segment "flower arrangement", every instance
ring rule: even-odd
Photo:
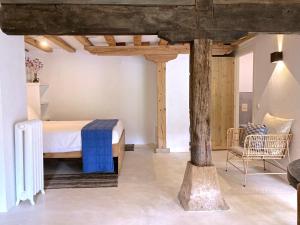
[[[25,64],[26,62],[26,67],[29,73],[34,75],[34,77],[32,81],[33,82],[39,82],[39,79],[37,73],[42,69],[44,65],[43,64],[38,58],[32,59],[28,57],[26,57]]]

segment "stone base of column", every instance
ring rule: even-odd
[[[178,197],[181,204],[185,211],[202,211],[221,210],[225,210],[230,209],[223,198],[220,188],[216,167],[215,166],[201,167],[195,166],[188,162],[180,192],[179,191]]]

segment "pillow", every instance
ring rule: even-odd
[[[243,146],[244,146],[244,143],[246,136],[251,135],[264,135],[268,133],[268,129],[265,125],[259,124],[248,123],[245,129],[244,135],[243,136],[240,140],[240,145]],[[260,148],[264,147],[260,145],[263,143],[259,142],[258,143],[259,146],[254,146],[256,147],[260,147]]]
[[[246,135],[264,135],[268,133],[268,129],[266,125],[262,124],[258,124],[248,123],[246,129]]]
[[[266,125],[269,131],[268,133],[271,134],[289,134],[293,123],[294,119],[287,119],[273,116],[268,113],[267,113],[264,118],[263,120],[263,124]]]

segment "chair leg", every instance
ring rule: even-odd
[[[263,161],[264,167],[264,171],[266,171],[266,163],[264,159]]]
[[[226,173],[228,170],[228,165],[229,155],[229,151],[227,151],[227,155],[226,164],[226,171],[225,169]]]
[[[246,187],[247,176],[248,172],[248,160],[244,160],[243,158],[244,172],[244,182],[243,187]]]

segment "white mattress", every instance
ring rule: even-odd
[[[87,124],[92,121],[43,121],[43,137],[44,153],[58,153],[62,152],[81,151],[82,147],[81,138],[81,129]],[[112,136],[112,144],[117,144],[121,137],[124,128],[122,123],[119,119],[117,123],[113,129]]]

